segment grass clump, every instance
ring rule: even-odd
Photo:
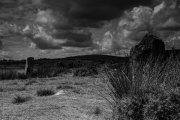
[[[95,107],[95,108],[92,114],[95,114],[93,115],[98,116],[102,114],[102,110],[98,107]]]
[[[40,89],[42,90],[37,90],[36,94],[38,95],[36,96],[50,96],[55,94],[55,91],[50,89],[42,89],[44,90]]]
[[[106,78],[105,79],[106,86],[109,92],[110,98],[107,99],[111,106],[113,111],[113,119],[116,120],[176,120],[180,119],[180,89],[178,86],[180,82],[180,78],[179,71],[180,67],[179,60],[172,58],[170,58],[161,64],[157,63],[152,63],[149,61],[145,64],[139,63],[136,68],[133,68],[136,73],[134,78],[131,78],[131,76],[126,75],[123,68],[118,69],[114,69],[106,68],[105,71]]]
[[[15,97],[14,96],[12,103],[15,104],[21,104],[26,102],[30,100],[32,98],[30,97],[25,97],[18,95]]]
[[[4,89],[2,88],[0,88],[0,92],[4,92]]]

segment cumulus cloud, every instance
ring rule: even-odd
[[[42,9],[52,9],[52,10],[60,12],[70,20],[70,23],[77,27],[88,27],[86,26],[93,27],[97,27],[103,24],[100,23],[104,20],[110,20],[118,17],[122,14],[125,9],[128,9],[134,6],[139,5],[148,5],[152,3],[151,0],[141,1],[143,0],[138,0],[134,1],[130,0],[120,0],[122,1],[116,0],[65,0],[67,1],[61,0],[51,0],[53,1],[47,0],[33,0],[35,5]],[[80,21],[80,25],[79,23]]]
[[[153,8],[147,6],[143,6],[135,7],[134,8],[130,10],[126,10],[123,15],[119,20],[117,30],[116,28],[115,33],[109,32],[105,33],[103,38],[99,45],[102,49],[106,48],[110,50],[115,49],[120,53],[122,54],[126,54],[129,50],[131,48],[140,42],[145,34],[148,32],[152,32],[158,35],[165,41],[169,41],[165,43],[168,44],[177,44],[176,47],[178,48],[180,41],[179,33],[178,35],[180,28],[180,16],[179,18],[180,11],[180,7],[178,1],[175,0],[167,1],[162,0],[161,3]],[[176,35],[178,37],[173,37]],[[169,46],[173,46],[171,45],[166,45]]]
[[[179,15],[180,11],[179,2],[178,0],[157,0],[161,2],[154,7],[150,6],[153,0],[107,0],[42,0],[32,0],[33,6],[32,5],[31,0],[17,0],[21,3],[15,5],[15,7],[9,8],[4,7],[0,9],[0,18],[2,18],[0,21],[0,32],[2,37],[11,37],[19,39],[19,36],[22,37],[19,41],[19,43],[24,42],[23,38],[26,37],[27,46],[31,50],[51,50],[57,49],[54,51],[64,50],[69,47],[73,50],[77,49],[82,50],[87,49],[92,52],[93,51],[97,51],[111,51],[115,49],[122,54],[126,54],[129,49],[139,42],[142,38],[147,32],[152,31],[157,33],[167,41],[168,39],[177,40],[179,39],[179,36],[174,38],[175,34],[180,30],[180,19]]]
[[[55,39],[58,40],[64,39],[64,43],[60,44],[58,44],[58,46],[65,47],[93,47],[94,43],[92,39],[92,33],[87,30],[89,28],[98,28],[104,25],[105,21],[107,21],[120,17],[125,9],[128,9],[132,7],[140,4],[143,5],[148,5],[152,3],[151,0],[142,1],[140,0],[135,1],[127,0],[120,1],[118,0],[90,0],[92,1],[86,0],[51,0],[53,1],[45,0],[33,0],[33,4],[38,8],[39,8],[37,16],[36,22],[46,28],[49,27],[54,33],[51,34],[52,38],[51,41]],[[39,39],[37,41],[37,39],[32,42],[38,41],[42,41]],[[108,44],[107,40],[103,40],[107,43]],[[38,45],[36,45],[40,48],[43,48]],[[58,42],[57,41],[55,45],[57,45]],[[56,48],[56,46],[51,46]],[[103,39],[107,39],[106,37]],[[101,45],[105,46],[105,44]],[[52,45],[52,42],[51,44],[48,45]],[[37,42],[35,43],[38,44]],[[105,47],[103,48],[106,49]]]
[[[0,59],[11,59],[12,58],[9,52],[7,51],[0,51]]]
[[[168,36],[174,36],[174,32],[175,33],[179,30],[180,26],[179,25],[180,23],[178,14],[180,14],[180,9],[176,1],[169,2],[165,1],[164,1],[159,5],[153,8],[143,6],[137,7],[135,7],[132,11],[128,11],[124,13],[126,14],[120,19],[118,29],[118,38],[120,38],[116,41],[120,44],[129,41],[129,43],[135,42],[137,43],[142,40],[142,37],[148,32],[154,32],[158,34],[166,41],[168,39],[172,39],[166,36],[163,36],[165,31],[166,33],[169,31]]]
[[[114,41],[113,34],[109,31],[105,33],[101,43],[99,44],[102,48],[102,51],[112,50],[110,49],[114,48],[114,43],[113,39]]]
[[[70,24],[68,24],[68,20],[61,12],[57,12],[49,9],[45,10],[38,10],[37,17],[34,22],[38,25],[33,25],[33,27],[26,26],[23,31],[25,35],[29,36],[30,39],[36,44],[36,48],[45,49],[62,49],[62,47],[88,47],[92,46],[92,44],[91,33],[83,29],[84,28],[79,29],[75,28],[73,30]]]

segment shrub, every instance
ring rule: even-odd
[[[32,98],[30,97],[23,97],[18,95],[13,99],[12,103],[15,104],[20,104],[28,101]]]
[[[1,71],[0,74],[0,80],[8,80],[21,79],[27,79],[27,76],[23,73],[18,73],[17,71],[13,70],[7,71],[9,70],[4,70],[6,71]]]
[[[27,79],[28,78],[26,74],[24,73],[17,73],[17,74],[16,78],[19,79]]]
[[[180,119],[180,103],[180,98],[178,86],[180,77],[179,72],[180,67],[179,60],[170,58],[163,63],[159,64],[158,62],[151,63],[149,60],[146,64],[140,64],[142,63],[137,64],[137,69],[135,69],[136,74],[133,80],[131,77],[126,75],[122,69],[111,69],[107,67],[105,70],[105,73],[107,77],[106,83],[110,91],[109,95],[111,96],[112,101],[108,100],[112,106],[113,112],[113,118],[116,120],[127,120],[131,119],[136,120],[171,120]]]
[[[74,75],[75,76],[79,76],[83,77],[91,75],[90,74],[90,73],[88,69],[84,67],[80,68],[79,68],[75,70]]]
[[[87,76],[97,75],[98,73],[97,69],[95,68],[81,67],[82,68],[78,68],[75,70],[73,75],[76,76],[84,77]]]
[[[0,74],[0,80],[14,80],[17,76],[16,77],[17,72],[13,70],[9,71],[4,70],[6,71],[1,71]]]
[[[4,89],[2,88],[0,88],[0,92],[4,92]]]
[[[36,92],[37,96],[50,96],[55,94],[55,91],[50,89],[46,89],[42,90],[39,90]]]
[[[102,114],[102,110],[98,107],[95,107],[95,108],[92,114],[95,114],[93,115],[98,116]]]
[[[44,64],[46,65],[42,65],[38,67],[37,71],[36,71],[33,73],[32,73],[31,77],[37,77],[42,78],[51,77],[55,77],[59,75],[59,74],[63,74],[68,72],[68,69],[67,68],[59,67],[49,64]]]

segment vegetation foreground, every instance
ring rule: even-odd
[[[0,81],[1,86],[0,89],[0,119],[3,120],[30,120],[28,119],[35,120],[97,120],[105,120],[111,117],[112,112],[107,103],[96,91],[100,91],[105,92],[99,87],[95,87],[102,80],[98,78],[86,77],[74,77],[69,74],[67,74],[61,77],[51,78],[36,78],[24,80],[16,80]]]
[[[157,62],[148,61],[144,63],[139,62],[134,69],[136,72],[134,79],[132,79],[130,74],[127,74],[127,64],[111,65],[112,64],[100,66],[101,69],[97,69],[91,65],[87,65],[87,67],[74,69],[69,70],[72,72],[64,72],[57,77],[45,78],[36,78],[8,80],[0,80],[1,87],[0,90],[0,119],[6,120],[19,119],[49,120],[50,119],[57,120],[61,119],[66,120],[104,120],[180,120],[180,77],[179,73],[180,67],[179,58],[172,56],[160,64]],[[98,70],[99,76],[97,73]]]

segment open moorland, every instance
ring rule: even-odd
[[[36,70],[32,70],[32,72],[28,74],[20,73],[13,71],[4,71],[0,72],[0,116],[2,120],[60,120],[58,119],[67,120],[180,120],[180,73],[179,75],[180,67],[180,52],[176,50],[167,51],[164,47],[164,43],[157,37],[151,34],[147,34],[141,42],[130,51],[130,58],[123,58],[111,56],[87,56],[92,58],[90,59],[82,59],[82,56],[75,59],[67,60],[67,59],[56,62],[52,61],[44,61],[39,64]],[[102,57],[109,58],[113,59],[102,59]]]
[[[73,77],[70,73],[62,76],[51,78],[35,78],[24,80],[12,80],[0,81],[1,86],[0,89],[0,119],[3,120],[107,120],[112,116],[112,111],[106,100],[102,97],[106,97],[107,93],[103,88],[98,85],[102,83],[102,79],[97,77]]]

